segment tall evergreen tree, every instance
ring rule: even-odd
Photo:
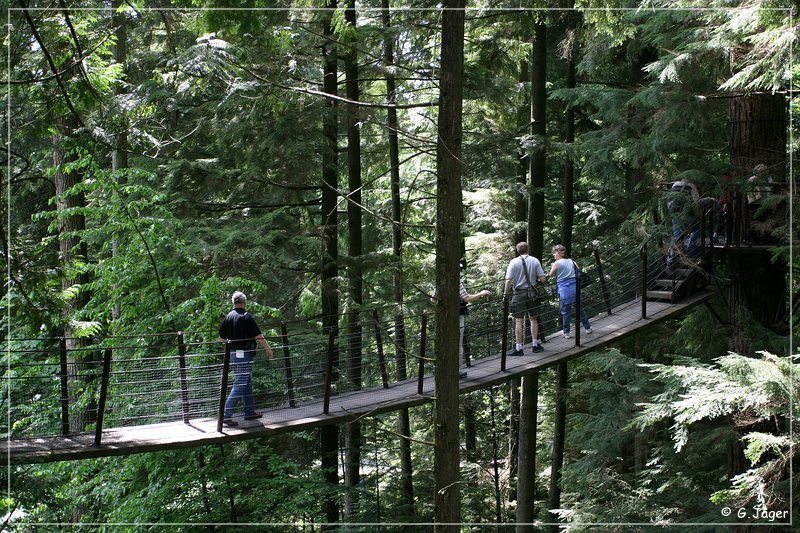
[[[458,265],[460,254],[460,226],[462,219],[461,194],[462,92],[464,64],[464,39],[465,17],[463,0],[452,0],[446,4],[442,17],[442,40],[437,153],[436,288],[439,295],[436,311],[437,335],[435,343],[436,372],[435,377],[437,395],[434,414],[435,434],[435,486],[434,503],[437,531],[457,531],[460,522],[458,396]]]

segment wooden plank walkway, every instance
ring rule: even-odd
[[[429,375],[425,378],[423,394],[418,394],[417,379],[392,384],[388,389],[372,389],[331,396],[330,414],[324,415],[321,400],[265,411],[262,418],[250,422],[238,418],[239,426],[234,428],[225,427],[221,433],[216,431],[217,420],[213,418],[195,419],[186,425],[183,421],[103,430],[101,446],[94,446],[94,433],[72,435],[8,440],[1,459],[7,464],[27,464],[121,455],[222,443],[266,436],[289,431],[305,430],[329,424],[340,424],[359,418],[421,405],[434,401],[434,378]],[[560,332],[548,337],[544,352],[533,354],[527,350],[522,357],[507,358],[506,371],[500,372],[500,355],[474,361],[466,376],[460,383],[460,392],[464,393],[503,383],[515,378],[606,347],[641,329],[677,316],[710,297],[712,292],[701,292],[678,304],[651,301],[647,303],[647,319],[641,320],[641,301],[636,300],[615,308],[612,315],[602,314],[592,319],[593,335],[581,334],[581,347],[575,347],[575,339],[564,339]]]

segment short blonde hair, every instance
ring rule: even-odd
[[[557,244],[552,247],[552,251],[555,252],[559,252],[562,256],[567,257],[567,253],[566,248],[563,244]]]

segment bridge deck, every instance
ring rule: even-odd
[[[240,426],[216,432],[217,420],[213,418],[193,419],[190,423],[174,422],[103,430],[102,445],[94,446],[94,435],[89,433],[74,435],[9,440],[1,458],[5,463],[19,464],[49,462],[137,453],[221,443],[265,436],[288,431],[304,430],[329,424],[348,422],[355,419],[432,402],[434,398],[434,378],[426,375],[423,394],[418,394],[418,381],[412,380],[393,384],[387,389],[371,389],[335,395],[331,398],[330,414],[323,414],[322,401],[314,401],[265,411],[261,419],[250,421],[238,419]],[[580,347],[576,347],[574,339],[563,339],[560,333],[549,336],[543,353],[533,354],[528,351],[521,357],[507,358],[506,372],[500,371],[500,355],[475,361],[468,369],[468,376],[460,381],[460,392],[465,393],[501,383],[605,347],[645,327],[674,317],[709,298],[711,293],[701,292],[678,304],[649,301],[647,305],[647,319],[641,320],[641,302],[636,300],[615,308],[611,316],[601,315],[592,319],[593,335],[582,334]]]

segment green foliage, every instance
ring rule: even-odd
[[[788,430],[787,422],[794,417],[790,406],[798,400],[797,379],[793,371],[797,357],[779,357],[764,351],[760,359],[731,354],[718,358],[715,366],[681,365],[645,365],[665,387],[665,391],[643,406],[643,412],[632,422],[636,428],[643,429],[664,421],[672,422],[672,438],[678,452],[686,445],[692,431],[700,422],[729,417],[745,432],[740,439],[746,444],[744,454],[750,463],[750,468],[732,479],[732,488],[716,492],[711,501],[731,503],[741,506],[752,503],[765,508],[774,510],[779,503],[782,507],[787,502],[786,481],[797,440]],[[747,429],[764,423],[774,430],[769,433]]]
[[[68,325],[78,337],[185,330],[212,341],[233,290],[243,290],[260,322],[318,316],[321,312],[321,155],[327,146],[320,119],[330,111],[320,91],[323,56],[335,47],[322,35],[321,10],[183,10],[179,7],[319,8],[324,2],[205,2],[184,0],[154,9],[139,1],[126,17],[129,56],[126,66],[114,62],[111,12],[80,9],[68,12],[78,43],[70,32],[63,10],[40,11],[34,19],[44,44],[36,44],[20,11],[9,13],[13,29],[8,36],[10,90],[6,98],[10,135],[8,241],[3,243],[9,275],[0,323],[15,338],[55,337]],[[710,195],[728,161],[728,97],[739,92],[785,91],[797,68],[788,55],[797,33],[778,2],[680,2],[622,2],[616,10],[594,0],[580,0],[575,22],[548,12],[548,135],[531,138],[528,70],[531,22],[545,13],[475,10],[467,22],[464,103],[464,231],[469,285],[489,285],[502,278],[514,231],[525,224],[515,212],[515,194],[528,198],[525,156],[541,146],[549,152],[545,191],[545,243],[559,240],[565,154],[576,164],[576,258],[600,243],[604,250],[632,249],[644,240],[669,234],[653,220],[659,210],[658,182],[689,177]],[[767,356],[763,361],[725,354],[727,332],[701,307],[679,322],[666,324],[572,364],[562,517],[573,523],[719,521],[708,501],[783,505],[795,441],[785,432],[787,394],[796,390],[789,359]],[[323,488],[317,469],[314,435],[296,434],[267,441],[50,466],[16,467],[10,471],[13,492],[3,505],[23,513],[15,524],[20,531],[44,523],[207,523],[287,521],[318,525]],[[386,108],[360,109],[365,250],[361,259],[368,306],[395,304],[389,273],[400,268],[404,301],[412,303],[431,289],[434,267],[436,105],[438,74],[440,12],[416,1],[392,5],[392,27],[384,28],[373,3],[359,5],[358,27],[345,24],[341,7],[334,17],[338,54],[356,42],[364,101],[386,104],[386,68],[378,51],[388,36],[395,45],[395,65],[399,119],[403,248],[401,258],[393,256]],[[433,463],[430,407],[412,411],[416,514],[400,509],[399,462],[394,415],[377,417],[364,440],[366,470],[353,520],[410,522],[432,518]],[[509,406],[506,388],[494,390],[495,410],[486,391],[471,394],[478,445],[472,460],[462,462],[464,518],[480,522],[495,513],[493,460],[504,455]],[[554,389],[548,372],[541,393],[538,490],[543,493],[550,461]],[[786,354],[786,338],[777,338],[741,310],[738,325],[753,347]],[[42,385],[19,408],[18,424],[44,428],[59,423],[37,413],[42,403],[57,401],[55,393]],[[346,152],[339,153],[339,276],[345,280],[349,265],[344,210]],[[579,87],[566,90],[559,45],[568,29],[575,46]],[[66,157],[61,169],[80,179],[59,197],[55,195],[54,136]],[[89,255],[67,265],[59,255],[58,239],[75,236]],[[750,468],[734,474],[727,472],[725,446],[741,443]],[[506,461],[501,468],[502,517],[513,514]],[[577,113],[577,142],[564,144],[564,110]],[[129,167],[112,170],[113,149],[124,138]],[[60,226],[74,214],[85,217],[86,229],[64,232]],[[91,401],[97,384],[88,383],[77,408]],[[41,46],[52,54],[61,78],[54,78]],[[256,379],[267,389],[279,377],[270,371]],[[342,308],[349,304],[349,287],[340,282]],[[20,349],[41,349],[35,341],[15,341]],[[23,378],[42,369],[33,365],[11,377]],[[64,199],[84,200],[71,209],[58,208]],[[776,258],[790,259],[790,247],[775,249]],[[774,424],[768,428],[740,425],[752,420]],[[83,308],[64,313],[85,297]]]

